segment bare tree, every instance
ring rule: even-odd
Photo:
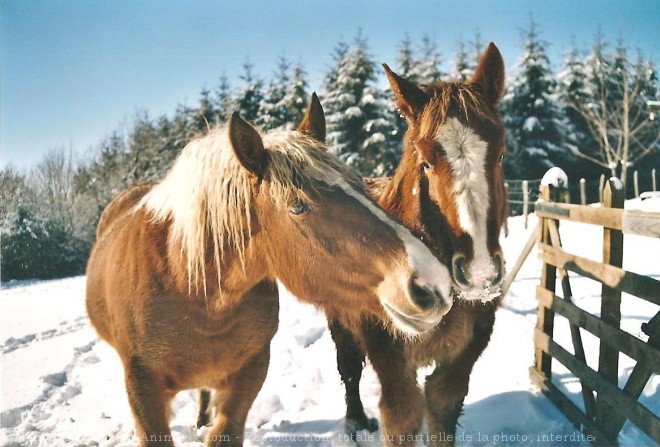
[[[625,185],[627,178],[627,171],[629,167],[654,151],[659,150],[660,136],[660,123],[651,119],[646,103],[655,93],[655,76],[652,63],[640,59],[634,65],[627,60],[625,49],[619,48],[611,66],[602,63],[603,58],[598,58],[591,68],[592,86],[590,99],[584,103],[568,104],[584,119],[593,138],[598,144],[598,151],[590,151],[586,148],[574,148],[575,154],[609,170],[613,176],[619,177]]]
[[[75,218],[75,186],[74,182],[76,171],[76,167],[73,154],[71,149],[55,148],[47,152],[42,160],[30,172],[30,182],[35,191],[37,205],[43,216],[56,220],[62,223],[65,229],[69,231],[73,229]]]

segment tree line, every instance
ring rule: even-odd
[[[259,76],[247,61],[237,81],[221,75],[214,89],[202,89],[195,106],[179,105],[171,115],[154,117],[145,111],[101,140],[89,158],[80,161],[66,148],[53,149],[27,173],[6,166],[0,173],[1,280],[60,277],[83,273],[100,214],[112,198],[130,185],[161,179],[187,141],[226,121],[234,110],[264,130],[292,126],[302,118],[311,91],[305,66],[280,56],[270,79]],[[501,111],[507,130],[507,154],[504,171],[507,178],[539,178],[551,166],[560,166],[572,177],[595,181],[603,173],[626,179],[628,170],[642,163],[647,166],[660,166],[660,126],[650,118],[646,102],[657,96],[657,75],[653,61],[629,49],[622,38],[613,44],[600,33],[586,49],[573,44],[555,69],[549,60],[547,43],[540,38],[537,25],[531,22],[523,35],[523,50],[515,65],[510,65]],[[352,41],[340,41],[333,50],[332,61],[318,90],[325,110],[330,146],[344,161],[365,176],[391,175],[399,160],[402,137],[407,125],[397,112],[392,95],[382,81],[382,70],[369,48],[368,40],[360,31]],[[448,78],[470,80],[485,45],[478,32],[470,42],[459,40],[454,54],[448,57],[440,53],[435,42],[428,36],[415,43],[407,35],[400,43],[392,68],[399,74],[421,85]]]

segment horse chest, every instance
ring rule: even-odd
[[[468,350],[484,345],[490,337],[494,321],[494,308],[479,308],[472,304],[457,304],[431,334],[421,340],[412,343],[407,351],[410,361],[419,368],[434,362],[438,364],[450,364]]]

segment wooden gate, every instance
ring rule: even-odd
[[[620,182],[612,178],[605,187],[602,208],[552,202],[552,187],[544,187],[534,209],[539,221],[538,233],[534,245],[538,246],[543,263],[541,281],[536,292],[539,305],[537,325],[535,332],[535,363],[531,370],[531,377],[554,404],[596,445],[616,445],[616,439],[627,419],[660,445],[660,418],[637,401],[652,373],[660,374],[660,312],[641,326],[649,338],[647,342],[621,330],[621,294],[624,292],[660,306],[660,281],[622,269],[624,234],[634,234],[660,239],[660,213],[623,210],[624,194]],[[571,254],[562,247],[559,228],[560,220],[587,223],[603,228],[603,263],[597,262]],[[574,305],[568,271],[602,283],[602,297],[600,318]],[[580,380],[584,410],[570,400],[552,381],[552,360],[558,360]],[[580,328],[598,337],[600,346],[597,371],[587,365]],[[560,346],[553,337],[555,316],[567,318],[575,355]],[[637,362],[624,388],[618,386],[619,353],[623,353]],[[555,290],[558,278],[561,290]],[[531,250],[531,240],[527,248]]]

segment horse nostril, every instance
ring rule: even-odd
[[[409,287],[411,299],[416,306],[422,310],[427,310],[433,308],[436,304],[437,297],[437,293],[427,287],[419,285],[415,280],[415,278],[411,278]]]
[[[470,286],[470,283],[465,270],[465,266],[466,260],[465,256],[459,254],[455,254],[452,260],[452,275],[457,284],[467,287]]]

